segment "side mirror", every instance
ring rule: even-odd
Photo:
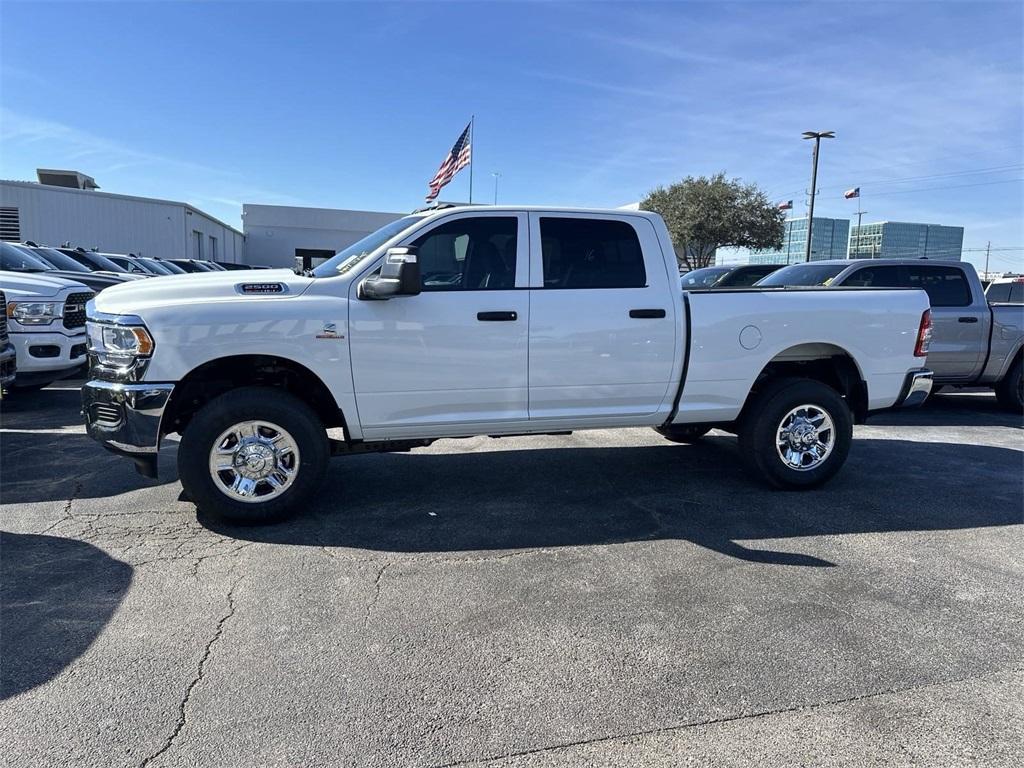
[[[416,247],[395,247],[387,250],[380,272],[364,280],[360,286],[359,297],[368,300],[384,300],[401,295],[418,295],[421,291],[421,276]]]

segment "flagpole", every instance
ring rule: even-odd
[[[469,189],[469,203],[472,204],[473,198],[473,157],[475,154],[475,149],[473,145],[475,129],[475,115],[471,115],[470,132],[470,161],[469,166],[470,170]]]

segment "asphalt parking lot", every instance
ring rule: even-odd
[[[643,429],[580,433],[564,437],[450,440],[411,453],[338,458],[317,503],[292,523],[241,529],[197,516],[174,479],[174,443],[161,456],[162,481],[148,481],[84,436],[73,382],[2,404],[2,692],[0,733],[5,765],[145,766],[740,765],[1020,765],[1024,757],[1024,437],[1021,420],[1000,412],[989,394],[942,394],[921,410],[885,415],[858,429],[846,470],[823,490],[794,494],[766,490],[739,469],[733,437],[715,433],[700,446],[676,446]]]

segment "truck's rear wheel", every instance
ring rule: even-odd
[[[711,425],[693,424],[681,424],[655,427],[656,431],[671,442],[680,443],[693,443],[697,442],[710,431]]]
[[[738,433],[741,453],[751,468],[775,487],[797,489],[815,487],[825,482],[837,473],[846,460],[852,440],[852,418],[848,405],[834,389],[818,381],[807,379],[784,379],[771,383],[760,392],[749,406]]]
[[[1017,413],[1024,413],[1024,358],[1018,358],[1005,377],[994,387],[998,403],[1006,410]]]
[[[238,523],[262,523],[282,518],[294,512],[318,487],[324,476],[329,456],[327,436],[323,424],[311,408],[290,394],[270,388],[248,387],[230,391],[210,401],[196,413],[183,434],[178,454],[179,476],[185,492],[200,510]]]

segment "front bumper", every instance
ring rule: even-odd
[[[16,349],[19,380],[27,381],[39,374],[37,378],[55,380],[87,362],[87,340],[84,330],[71,335],[50,331],[27,331],[17,332],[12,329],[10,340]]]
[[[110,451],[131,458],[140,474],[154,479],[157,475],[156,459],[159,446],[161,421],[174,385],[167,383],[117,383],[93,380],[82,386],[82,405],[88,434]]]
[[[908,373],[899,397],[896,403],[896,407],[915,407],[921,405],[927,398],[932,390],[933,380],[933,372],[925,368]]]

